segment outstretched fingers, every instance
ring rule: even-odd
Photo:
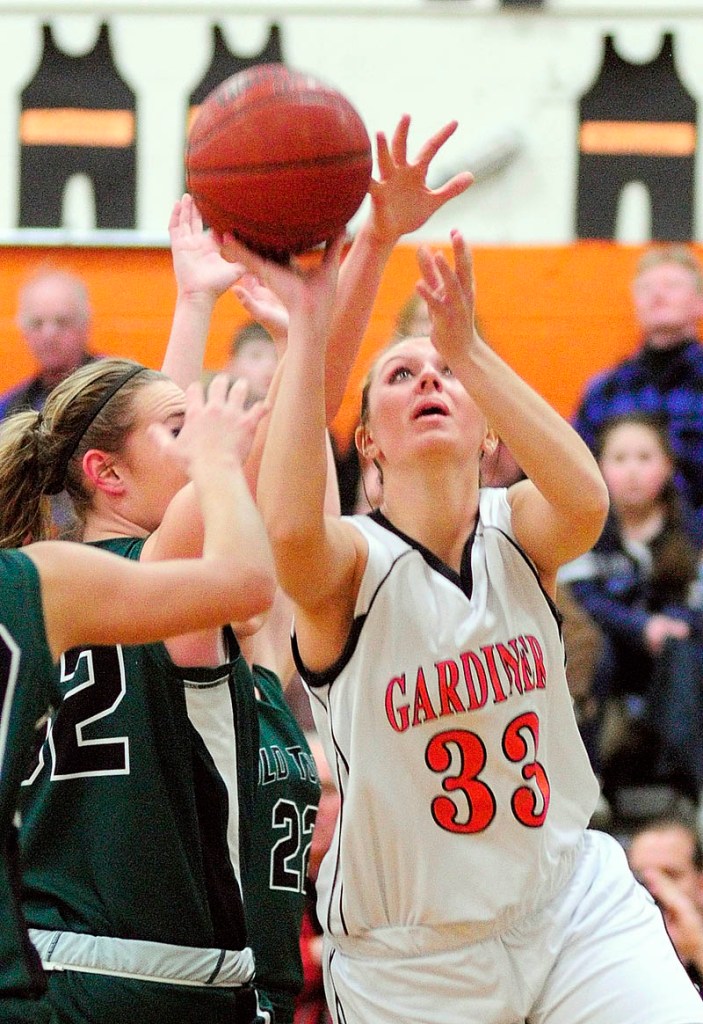
[[[450,232],[456,277],[463,292],[469,301],[473,304],[475,292],[475,283],[473,257],[473,253],[467,245],[461,233],[455,229]]]
[[[445,183],[437,188],[432,190],[432,194],[436,199],[441,200],[442,204],[466,191],[474,183],[474,176],[470,172],[466,171],[455,175]]]
[[[441,148],[455,132],[458,126],[458,121],[453,120],[434,133],[422,146],[419,152],[415,163],[426,169]]]
[[[377,131],[376,136],[377,160],[380,180],[384,180],[392,173],[394,166],[386,135],[381,131]],[[375,184],[374,179],[371,179],[371,187]]]
[[[396,164],[403,164],[407,163],[407,144],[411,119],[409,114],[403,114],[400,119],[393,134],[391,145],[391,151],[392,157]]]
[[[190,226],[193,231],[199,233],[203,231],[204,227],[202,217],[198,205],[190,194],[186,193],[184,196],[184,203],[188,212]]]
[[[417,166],[421,167],[426,175],[432,161],[442,147],[455,132],[459,123],[454,119],[437,131],[421,148],[416,161]],[[452,176],[447,182],[435,189],[430,190],[432,195],[442,204],[466,191],[474,181],[473,175],[468,171],[464,171]]]
[[[418,284],[418,291],[422,285],[421,293],[423,298],[433,297],[435,293],[439,291],[442,283],[436,264],[436,254],[428,245],[424,244],[418,247],[417,258],[422,277]]]

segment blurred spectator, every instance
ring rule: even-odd
[[[26,344],[37,364],[37,373],[0,396],[0,419],[26,408],[41,409],[49,392],[76,369],[94,358],[88,350],[91,321],[91,310],[86,286],[80,278],[70,272],[45,268],[27,280],[19,293],[17,323]]]
[[[600,627],[607,643],[595,679],[595,695],[603,712],[598,769],[606,797],[612,801],[620,787],[666,783],[696,800],[703,777],[703,718],[688,711],[699,700],[701,649],[698,628],[699,613],[689,602],[698,567],[698,552],[686,529],[673,479],[674,463],[665,426],[656,419],[638,412],[613,418],[602,428],[599,444],[599,462],[611,496],[611,512],[602,535],[593,550],[561,570],[559,581],[571,583],[574,595]],[[676,734],[684,730],[689,740],[682,749]]]
[[[321,744],[315,733],[308,735],[308,741],[316,762],[321,789],[321,794],[312,839],[308,864],[307,897],[301,935],[301,949],[304,972],[304,985],[298,998],[294,1020],[295,1024],[331,1024],[332,1020],[327,1004],[324,990],[322,966],[323,944],[322,930],[316,914],[316,882],[321,861],[332,840],[339,810],[340,800]]]
[[[693,822],[676,818],[663,818],[645,825],[632,836],[627,849],[628,860],[633,873],[649,891],[661,909],[670,938],[690,977],[699,989],[703,980],[703,853],[699,836]]]
[[[249,388],[246,404],[247,407],[265,398],[274,375],[278,360],[278,353],[272,336],[264,326],[257,322],[250,322],[243,326],[233,337],[228,360],[221,369],[235,379],[244,379],[248,382]]]
[[[642,344],[636,353],[589,381],[574,418],[574,426],[592,450],[596,450],[598,431],[612,416],[631,411],[643,411],[665,418],[676,463],[675,481],[677,488],[691,508],[700,512],[698,540],[703,544],[703,349],[698,331],[703,311],[703,276],[700,264],[691,250],[678,244],[651,248],[640,258],[633,284],[634,311],[642,336]]]

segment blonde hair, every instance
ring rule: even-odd
[[[83,455],[93,447],[114,454],[120,453],[135,423],[137,414],[133,399],[136,392],[157,380],[165,379],[162,374],[130,360],[102,359],[80,368],[55,387],[48,397],[42,412],[20,412],[0,423],[0,547],[16,547],[30,540],[45,539],[51,535],[49,495],[65,490],[72,502],[78,524],[84,523],[93,498],[82,469]]]
[[[690,272],[695,280],[697,292],[703,292],[703,271],[700,263],[692,251],[684,245],[668,244],[649,249],[641,256],[637,264],[635,277],[638,277],[651,268],[665,264],[675,264]]]

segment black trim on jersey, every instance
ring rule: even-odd
[[[293,633],[291,639],[294,662],[300,675],[311,688],[319,688],[327,685],[331,686],[335,679],[350,661],[355,651],[363,626],[381,588],[392,572],[398,562],[411,552],[404,552],[394,560],[385,576],[380,580],[364,614],[354,619],[348,636],[343,649],[338,659],[326,669],[321,671],[314,671],[307,668],[301,658],[297,641],[297,635]]]
[[[241,655],[241,651],[235,634],[230,625],[225,625],[222,629],[225,659],[221,664],[215,667],[199,666],[180,666],[173,663],[176,671],[181,677],[181,682],[185,688],[196,689],[204,689],[216,687],[227,681]],[[216,671],[221,674],[215,676]]]
[[[328,931],[332,931],[331,925],[332,905],[332,895],[339,887],[338,904],[338,912],[344,933],[349,934],[343,909],[344,889],[343,881],[337,885],[341,868],[341,836],[344,818],[345,798],[345,787],[339,765],[341,760],[345,773],[345,778],[349,778],[350,770],[349,762],[337,741],[334,730],[334,720],[327,707],[329,730],[335,753],[335,768],[337,788],[340,799],[337,829],[340,839],[337,846],[334,871],[327,916],[327,923]],[[334,698],[331,690],[328,696],[328,702]]]
[[[516,541],[512,538],[503,530],[496,526],[490,525],[485,527],[486,530],[493,529],[500,533],[515,549],[520,554],[533,576],[555,620],[558,629],[559,637],[563,640],[562,630],[563,616],[555,602],[545,589],[541,581],[538,571],[529,557]]]
[[[305,666],[300,654],[296,636],[294,633],[291,639],[293,656],[296,667],[301,676],[310,687],[319,688],[326,685],[331,684],[350,660],[356,648],[360,634],[366,619],[367,613],[353,620],[344,648],[338,659],[327,669],[320,671],[312,671]]]
[[[335,1015],[339,1024],[346,1024],[346,1015],[335,984],[332,972],[333,961],[337,950],[333,948],[329,954],[327,965],[327,974],[334,993],[334,999]]]
[[[401,553],[392,563],[387,573],[379,582],[365,613],[353,620],[345,645],[338,659],[326,669],[319,671],[307,669],[301,657],[295,632],[292,636],[292,650],[295,666],[301,676],[311,688],[318,688],[332,684],[334,680],[348,664],[354,653],[365,621],[381,588],[399,560],[414,551],[418,552],[431,569],[442,575],[461,590],[465,597],[470,601],[473,589],[473,577],[471,563],[471,557],[479,519],[478,510],[474,527],[463,548],[459,574],[444,562],[429,549],[396,527],[378,509],[371,512],[368,517],[382,527],[393,533],[409,545],[410,551]]]
[[[464,545],[459,573],[449,566],[430,550],[418,541],[397,528],[380,510],[376,509],[369,514],[369,518],[379,525],[393,533],[421,554],[423,558],[432,569],[442,575],[457,586],[470,601],[473,588],[473,578],[471,564],[471,556],[479,519],[478,513],[472,530]]]

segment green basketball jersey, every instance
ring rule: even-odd
[[[259,698],[257,702],[260,734],[258,783],[255,810],[252,822],[254,856],[243,877],[250,944],[254,950],[257,989],[274,1006],[276,1024],[292,1024],[296,996],[302,985],[303,976],[299,942],[304,904],[308,854],[320,793],[320,788],[314,760],[304,736],[284,697],[280,682],[275,674],[256,665],[253,671]]]
[[[1,846],[0,867],[0,1021],[44,1021],[49,1011],[40,995],[45,989],[45,981],[37,955],[29,941],[21,912],[17,840],[13,821],[19,798],[20,784],[36,743],[38,722],[45,714],[55,696],[53,688],[55,667],[47,644],[38,571],[32,561],[19,551],[0,551],[0,840]]]
[[[240,949],[247,945],[240,879],[244,849],[240,849],[240,821],[251,819],[255,793],[258,731],[251,673],[229,630],[231,660],[216,669],[175,667],[162,643],[74,649],[62,657],[58,684],[64,700],[51,720],[38,760],[23,787],[21,838],[25,916],[32,927],[208,948]],[[118,980],[85,975],[75,981],[74,1001],[85,997],[88,1016],[104,1019],[89,1000],[124,989]],[[144,541],[124,537],[95,545],[138,560]],[[146,982],[155,1003],[170,987]],[[213,1004],[222,1005],[223,993],[212,995]],[[203,991],[196,998],[200,1004],[208,997]]]

